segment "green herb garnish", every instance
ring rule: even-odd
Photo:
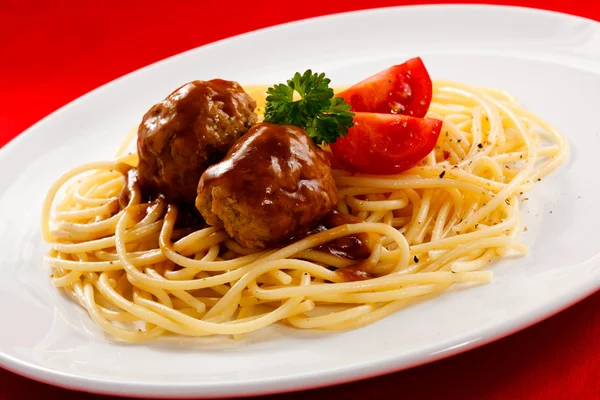
[[[333,97],[333,89],[329,88],[330,79],[326,78],[324,73],[318,74],[308,70],[304,74],[296,73],[292,79],[288,80],[286,84],[277,84],[267,90],[266,107],[264,121],[269,123],[294,125],[304,128],[315,143],[320,144],[334,143],[338,138],[345,136],[352,123],[354,114],[350,112],[351,106],[339,97]],[[294,100],[295,92],[299,95],[300,99]]]

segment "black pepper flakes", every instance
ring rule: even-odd
[[[482,147],[483,149],[483,145],[484,144],[480,143],[476,146],[481,149]]]
[[[505,199],[505,203],[508,205],[510,205],[510,203],[509,199]]]
[[[443,170],[439,176],[439,178],[443,178],[446,172],[444,169],[444,172]]]
[[[415,263],[418,263],[419,261],[418,257],[415,255],[413,259]]]

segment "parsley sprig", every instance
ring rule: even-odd
[[[345,102],[342,98],[334,97],[333,89],[329,87],[330,79],[326,78],[324,73],[318,74],[308,70],[301,74],[297,72],[286,84],[277,84],[267,90],[267,99],[264,121],[276,124],[288,124],[303,127],[316,144],[326,144],[335,142],[337,138],[345,136],[349,128],[352,127],[354,114],[350,112],[351,106]],[[300,99],[294,100],[295,92],[299,95]]]

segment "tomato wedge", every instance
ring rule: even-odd
[[[398,173],[415,165],[432,151],[438,139],[442,126],[442,121],[429,118],[416,118],[404,115],[356,112],[354,118],[354,124],[345,137],[337,139],[336,143],[331,143],[330,147],[336,158],[348,169],[360,172],[375,174],[391,174]]]
[[[368,112],[392,114],[400,114],[418,117],[424,117],[428,110],[432,97],[432,83],[427,70],[421,59],[417,57],[409,60],[402,64],[391,67],[364,80],[336,95],[338,97],[343,97],[346,102],[351,105],[353,110],[359,112]]]

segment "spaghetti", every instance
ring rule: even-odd
[[[124,178],[137,164],[137,156],[125,152],[136,131],[129,133],[113,161],[89,163],[67,172],[51,187],[45,200],[41,224],[43,237],[52,247],[45,259],[52,269],[52,282],[89,312],[96,324],[113,337],[132,342],[148,341],[168,333],[193,336],[231,335],[235,338],[278,322],[302,329],[346,330],[370,324],[416,301],[439,294],[458,282],[483,283],[491,281],[492,273],[484,268],[510,253],[526,254],[528,247],[518,241],[522,195],[565,160],[568,151],[565,139],[551,125],[521,107],[515,98],[498,90],[437,80],[428,116],[444,121],[442,132],[434,151],[413,168],[395,176],[371,176],[333,170],[339,193],[338,212],[358,217],[365,222],[341,226],[311,235],[278,249],[258,250],[242,248],[223,231],[213,227],[179,228],[175,224],[179,210],[162,198],[144,203],[138,186]],[[359,262],[319,250],[333,239],[365,233],[374,239],[370,257]],[[349,282],[347,271],[359,268],[369,279]],[[264,111],[264,88],[249,90]],[[129,183],[129,197],[120,195]]]

